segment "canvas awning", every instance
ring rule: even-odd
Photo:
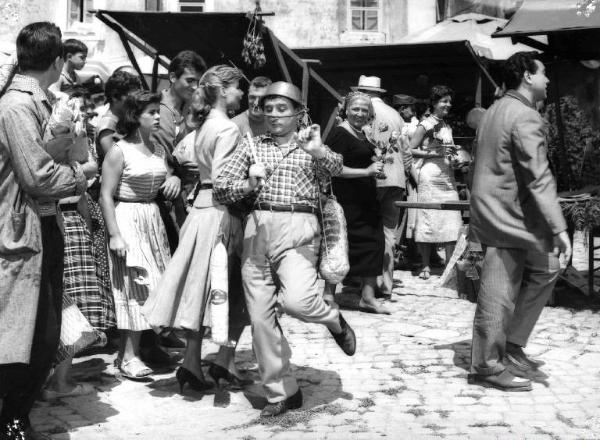
[[[424,30],[403,37],[398,43],[403,44],[449,41],[459,41],[468,40],[478,56],[498,60],[504,60],[517,51],[531,50],[528,46],[519,43],[513,44],[510,38],[498,38],[492,39],[491,35],[506,24],[508,20],[476,13],[468,13],[452,17]]]
[[[600,10],[596,10],[589,17],[577,14],[577,0],[525,0],[520,8],[509,21],[503,29],[493,34],[493,38],[510,37],[514,40],[562,57],[572,59],[600,59],[600,46],[597,42],[600,38]],[[529,37],[535,35],[548,35],[548,45],[544,46]]]
[[[475,104],[479,84],[483,85],[484,105],[490,103],[497,84],[485,65],[487,62],[476,55],[468,40],[448,42],[382,45],[306,48],[293,50],[302,58],[319,60],[320,64],[315,69],[329,83],[343,94],[348,92],[352,86],[356,85],[360,75],[377,76],[381,78],[383,88],[387,90],[388,97],[400,93],[407,94],[424,99],[428,99],[430,87],[437,84],[446,84],[454,89],[458,98],[470,98],[465,104],[472,106],[464,110],[469,110]],[[316,107],[326,107],[324,102],[308,102]]]
[[[243,41],[251,20],[245,13],[185,13],[114,11],[98,10],[95,16],[117,33],[134,67],[143,76],[131,46],[135,47],[155,60],[155,73],[158,69],[158,64],[168,68],[169,60],[182,50],[191,49],[200,54],[209,66],[220,64],[232,65],[241,68],[249,79],[260,74],[276,80],[285,80],[295,83],[302,88],[304,100],[308,100],[308,88],[311,80],[320,86],[320,91],[330,95],[335,100],[340,96],[306,63],[280,41],[267,26],[263,26],[264,31],[262,35],[267,62],[264,67],[257,69],[246,64],[242,57]]]

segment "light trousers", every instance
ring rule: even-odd
[[[483,375],[499,374],[505,367],[502,361],[508,341],[524,348],[543,308],[551,295],[558,276],[559,268],[558,258],[552,254],[533,250],[486,247],[482,270],[481,281],[474,321],[471,360],[471,372]]]
[[[387,295],[391,294],[393,286],[394,258],[394,249],[399,237],[399,233],[398,228],[400,221],[401,208],[397,207],[394,203],[402,200],[404,192],[404,188],[394,187],[379,187],[377,190],[377,197],[380,207],[380,213],[382,217],[385,241],[384,256],[382,274],[378,279],[378,283],[382,293]]]
[[[318,323],[328,326],[339,324],[339,312],[323,301],[323,283],[317,280],[317,264],[320,241],[320,225],[315,214],[285,212],[253,211],[248,217],[244,235],[244,248],[242,258],[242,280],[252,327],[254,351],[259,365],[259,371],[268,402],[276,402],[284,400],[297,392],[298,386],[290,371],[291,350],[278,322],[276,308],[278,303],[282,311],[305,322]]]

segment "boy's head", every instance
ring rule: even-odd
[[[63,65],[63,60],[62,56],[63,50],[62,35],[60,29],[52,23],[48,22],[35,22],[24,27],[19,33],[16,40],[17,56],[18,65],[21,72],[34,71],[43,72],[51,70],[54,78],[54,82],[59,78]]]
[[[64,60],[67,65],[75,70],[81,70],[85,65],[88,52],[88,48],[82,41],[75,39],[66,39],[63,44],[63,54]]]
[[[252,79],[249,86],[248,97],[249,115],[252,119],[257,120],[263,120],[264,116],[260,107],[260,100],[265,94],[268,86],[272,84],[272,80],[263,76],[259,76]]]
[[[171,87],[177,96],[183,101],[188,102],[191,100],[194,90],[198,87],[199,80],[207,68],[203,58],[194,51],[184,50],[176,55],[171,62],[168,70]]]
[[[112,106],[113,110],[119,112],[126,97],[133,92],[141,90],[142,86],[138,76],[132,74],[126,71],[121,70],[112,74],[107,81],[105,87],[105,94],[107,102]]]

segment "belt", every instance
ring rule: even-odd
[[[194,190],[193,195],[193,199],[191,200],[195,200],[201,190],[204,190],[213,189],[213,187],[212,183],[205,183],[201,184],[197,184]]]
[[[309,213],[316,214],[320,211],[316,208],[308,205],[299,204],[283,205],[272,204],[268,202],[257,202],[252,209],[255,210],[273,211],[280,212],[288,212]]]
[[[60,209],[64,211],[76,211],[78,208],[78,203],[65,203],[63,204],[59,204]]]

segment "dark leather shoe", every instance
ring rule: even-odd
[[[269,403],[265,406],[261,412],[260,417],[274,417],[282,414],[289,410],[293,409],[297,409],[301,407],[303,403],[303,399],[301,390],[299,388],[296,393],[285,400],[274,403]]]
[[[507,368],[500,373],[493,375],[488,375],[468,374],[468,384],[478,385],[490,388],[494,388],[509,392],[530,391],[532,390],[531,380],[514,376]]]
[[[340,325],[342,330],[341,333],[336,334],[331,331],[330,332],[338,345],[344,352],[346,355],[351,356],[355,353],[356,347],[356,340],[355,333],[345,320],[341,314],[339,314]]]
[[[526,355],[521,347],[515,344],[507,343],[506,346],[505,359],[516,368],[524,372],[532,370],[537,370],[543,363],[535,360],[531,358]]]

